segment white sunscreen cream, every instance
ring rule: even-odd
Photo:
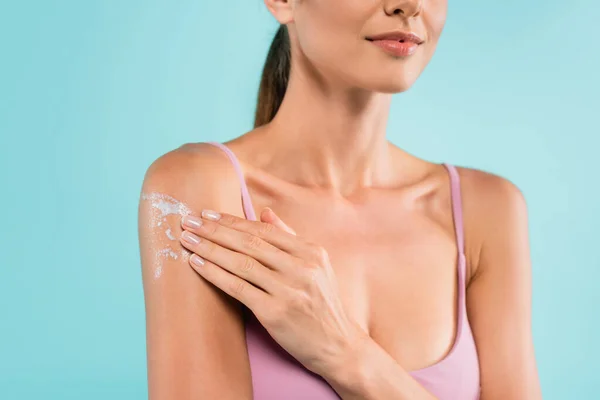
[[[191,208],[184,203],[166,194],[157,192],[147,193],[142,192],[141,197],[141,201],[149,201],[152,208],[152,212],[148,222],[152,232],[161,233],[153,236],[154,246],[157,250],[155,255],[154,272],[154,278],[158,279],[161,275],[163,271],[163,261],[168,258],[175,259],[182,257],[187,258],[191,253],[180,244],[178,239],[173,235],[171,226],[167,220],[167,216],[172,215],[184,216],[192,213]]]

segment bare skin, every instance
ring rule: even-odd
[[[391,94],[407,90],[431,58],[445,19],[446,1],[434,0],[425,4],[416,1],[264,0],[271,13],[291,30],[294,67],[283,105],[272,122],[226,143],[241,161],[256,214],[268,205],[292,229],[327,249],[340,287],[340,297],[347,313],[407,372],[429,366],[443,359],[452,346],[456,331],[456,241],[450,205],[450,177],[443,166],[413,156],[385,140]],[[531,333],[531,279],[525,202],[519,189],[505,178],[474,169],[460,168],[466,241],[468,314],[478,350],[481,372],[482,399],[541,399]],[[149,393],[151,399],[188,398],[252,399],[251,380],[239,305],[196,274],[184,257],[164,260],[161,279],[153,279],[153,256],[165,243],[150,239],[161,234],[144,222],[152,215],[152,207],[140,202],[140,243],[147,314]],[[158,158],[147,171],[142,191],[166,193],[186,203],[197,214],[206,207],[244,217],[237,178],[230,162],[222,151],[204,143],[189,143]],[[346,39],[408,26],[428,38],[420,54],[407,60],[397,60],[374,49],[368,41],[340,45],[332,56],[324,50]],[[182,233],[176,216],[167,216],[175,238]],[[401,7],[410,18],[392,13]]]

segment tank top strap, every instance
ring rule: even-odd
[[[451,188],[451,197],[453,218],[456,238],[459,254],[464,255],[464,235],[463,216],[461,192],[460,177],[455,166],[447,163],[443,163],[449,172]]]
[[[241,165],[238,159],[234,153],[227,146],[222,143],[214,141],[205,142],[205,143],[213,145],[223,150],[230,160],[233,165],[237,175],[240,184],[241,190],[241,194],[242,204],[245,215],[247,219],[253,220],[257,220],[246,183]]]
[[[466,262],[464,242],[464,228],[460,177],[455,165],[443,163],[449,173],[450,181],[451,198],[453,219],[454,222],[455,234],[458,250],[458,288],[459,316],[459,329],[462,325],[463,315],[466,311]]]

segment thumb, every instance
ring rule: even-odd
[[[289,227],[277,216],[273,210],[266,206],[261,213],[260,217],[260,221],[270,223],[283,230],[296,236],[296,232],[293,229]]]

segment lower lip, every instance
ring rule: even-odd
[[[408,56],[413,54],[417,49],[419,45],[413,42],[402,42],[395,40],[371,40],[371,43],[381,48],[387,52],[393,55],[398,56]]]

